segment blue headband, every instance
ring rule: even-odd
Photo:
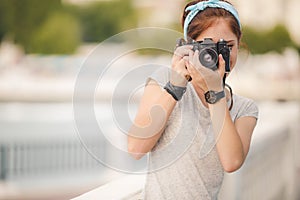
[[[188,26],[196,15],[198,14],[198,12],[202,11],[207,8],[220,8],[224,9],[229,12],[234,16],[238,23],[241,29],[241,26],[238,14],[234,7],[230,4],[226,2],[217,0],[210,0],[208,1],[202,1],[194,5],[188,6],[185,10],[185,12],[190,11],[185,20],[184,25],[184,37],[186,41],[187,39],[187,32]]]

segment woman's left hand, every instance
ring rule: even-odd
[[[197,49],[195,52],[191,50],[189,53],[189,61],[186,65],[187,69],[189,72],[193,82],[195,82],[197,86],[205,92],[209,90],[219,91],[223,90],[222,81],[225,71],[225,62],[221,54],[219,56],[219,62],[218,69],[214,71],[210,69],[205,67],[200,63],[199,58],[199,52]]]

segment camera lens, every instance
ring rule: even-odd
[[[213,70],[217,69],[218,55],[216,51],[214,49],[210,48],[205,48],[200,51],[199,56],[200,63],[204,66]]]

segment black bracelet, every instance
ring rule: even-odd
[[[169,82],[165,85],[164,89],[177,101],[181,100],[182,97],[186,90],[186,87],[175,86]]]

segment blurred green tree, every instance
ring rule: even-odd
[[[79,23],[73,16],[67,13],[59,12],[52,14],[45,22],[42,26],[38,28],[31,39],[31,43],[28,50],[32,53],[53,54],[66,54],[73,53],[76,49],[78,45],[80,45],[81,40]]]
[[[251,53],[256,54],[262,54],[271,51],[282,53],[286,47],[299,48],[296,43],[292,40],[288,31],[284,25],[278,24],[271,29],[266,31],[259,31],[255,29],[248,27],[243,27],[243,36],[242,41],[247,45],[250,50]]]
[[[132,0],[100,1],[78,6],[66,4],[62,4],[60,0],[0,0],[0,41],[5,37],[8,37],[18,44],[22,45],[26,53],[45,53],[49,54],[58,53],[72,53],[77,46],[81,41],[88,42],[99,42],[113,35],[130,28],[134,28],[137,23],[137,15],[132,4]],[[82,37],[79,37],[81,33]]]
[[[132,0],[116,0],[114,1],[104,1],[96,2],[88,4],[83,7],[79,7],[75,12],[79,19],[82,27],[83,37],[83,41],[88,42],[99,42],[104,40],[122,31],[132,28],[136,27],[138,18],[135,10],[132,4]]]
[[[13,39],[17,43],[22,45],[27,53],[31,42],[32,36],[38,27],[48,18],[49,14],[53,11],[61,8],[61,4],[60,0],[20,0],[0,0],[0,39],[3,39],[3,37],[7,36]]]

